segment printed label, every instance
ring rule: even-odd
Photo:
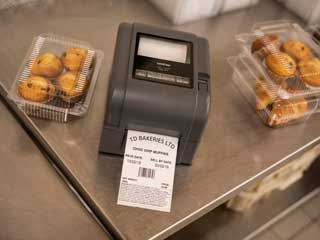
[[[122,170],[118,198],[118,204],[167,212],[170,212],[175,168],[178,143],[178,138],[143,132],[128,130],[127,140]]]

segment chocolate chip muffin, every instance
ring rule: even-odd
[[[59,58],[53,53],[47,52],[49,53],[44,53],[37,56],[33,63],[32,62],[31,73],[34,75],[38,75],[51,78],[51,77],[55,77],[59,75],[62,72],[63,68],[62,64]]]
[[[55,92],[55,88],[53,84],[47,79],[43,77],[39,76],[32,76],[20,82],[18,86],[18,91],[21,97],[25,98],[24,99],[36,102],[46,102],[52,98],[54,96]]]
[[[292,57],[298,61],[305,59],[307,59],[311,57],[311,51],[309,47],[304,43],[300,41],[296,40],[290,40],[286,41],[282,44],[281,49]]]
[[[80,71],[84,63],[85,59],[87,55],[87,50],[82,48],[69,48],[63,53],[61,58],[64,65],[68,70],[75,71]]]
[[[263,36],[258,38],[252,43],[251,48],[251,52],[254,53],[260,53],[258,54],[262,57],[264,57],[268,55],[279,51],[279,46],[280,48],[281,43],[277,35],[271,34],[267,34]]]
[[[69,71],[62,74],[58,77],[56,82],[57,84],[58,89],[62,92],[62,99],[66,102],[70,103],[74,103],[80,101],[82,97],[85,93],[86,92],[89,85],[89,81],[85,79],[80,79],[80,73],[75,71]]]
[[[265,63],[271,76],[275,82],[280,83],[284,80],[295,75],[296,71],[296,63],[293,58],[288,55],[288,54],[280,52],[279,52],[268,55],[267,58],[266,56]]]
[[[320,87],[320,60],[317,58],[310,58],[312,59],[301,60],[298,65],[298,66],[300,73],[301,80],[306,84],[313,87]]]

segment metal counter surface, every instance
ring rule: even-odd
[[[98,80],[92,104],[88,114],[84,118],[71,120],[68,124],[64,124],[38,119],[30,119],[12,106],[80,193],[103,223],[119,238],[130,239],[162,239],[177,231],[210,211],[250,184],[286,163],[319,142],[320,131],[319,116],[314,116],[305,124],[278,129],[271,129],[263,125],[254,112],[238,92],[231,81],[232,71],[226,60],[227,57],[238,53],[239,49],[234,39],[235,34],[249,31],[254,22],[284,18],[298,20],[274,1],[265,0],[255,7],[230,13],[214,18],[173,28],[147,1],[136,0],[132,1],[127,0],[113,1],[109,0],[75,1],[69,0],[63,1],[53,1],[41,5],[3,11],[0,15],[1,55],[0,76],[3,95],[9,89],[33,37],[41,33],[49,32],[87,41],[97,48],[103,50],[105,54],[103,69]],[[147,23],[191,32],[208,38],[211,47],[210,52],[212,64],[212,109],[206,130],[192,166],[178,166],[176,170],[172,209],[171,213],[165,213],[121,206],[116,204],[122,161],[120,157],[103,155],[98,155],[98,147],[105,109],[105,102],[115,43],[117,28],[122,21]]]
[[[0,131],[1,135],[0,142],[0,226],[0,239],[10,240],[25,239],[41,240],[45,239],[49,240],[60,239],[78,239],[84,240],[89,239],[106,240],[110,239],[101,226],[96,222],[94,218],[82,204],[62,179],[52,167],[49,162],[39,150],[35,144],[9,111],[2,101],[0,101]]]

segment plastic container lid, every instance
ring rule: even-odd
[[[234,71],[233,80],[238,89],[247,100],[265,124],[271,127],[287,126],[287,125],[306,121],[311,115],[318,111],[318,106],[320,95],[320,47],[314,40],[313,35],[305,31],[297,23],[292,23],[286,20],[255,23],[251,33],[237,34],[236,39],[242,48],[239,56],[231,57],[228,60]]]
[[[235,57],[230,57],[228,60],[234,71],[233,78],[234,83],[245,98],[266,125],[272,127],[278,127],[306,121],[318,108],[318,98],[314,97],[306,97],[300,96],[287,99],[281,98],[281,96],[277,94],[280,91],[274,91],[268,81],[263,77],[264,75],[259,68],[255,68],[252,58],[246,54],[242,53]]]
[[[69,115],[82,116],[87,112],[94,92],[96,82],[104,55],[101,51],[94,49],[89,43],[50,34],[41,34],[34,39],[30,48],[18,72],[15,80],[7,96],[12,100],[29,115],[46,119],[54,120],[62,122],[66,122]]]
[[[236,39],[240,44],[245,54],[252,58],[252,67],[260,69],[261,75],[272,87],[272,90],[283,99],[288,99],[301,96],[305,97],[320,96],[320,71],[311,68],[314,65],[319,65],[320,70],[320,59],[318,62],[320,54],[320,48],[314,41],[311,35],[302,29],[298,24],[289,22],[285,20],[272,21],[255,24],[252,29],[252,33],[237,34]],[[274,63],[282,68],[282,72],[288,72],[285,76],[281,75],[277,72],[273,71],[268,63]],[[296,51],[296,47],[301,47],[303,52],[309,52],[302,58],[302,53]],[[284,91],[283,85],[287,85],[290,91]],[[273,58],[273,61],[268,62],[268,58]],[[294,69],[291,75],[289,74],[292,67]],[[286,47],[284,47],[283,43],[286,43]],[[273,57],[267,56],[272,54]],[[259,50],[254,49],[260,47]],[[313,75],[316,77],[309,77]],[[309,59],[315,59],[312,61]]]

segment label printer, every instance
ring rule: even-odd
[[[119,26],[114,57],[107,98],[107,107],[99,151],[103,153],[124,154],[126,139],[126,133],[128,129],[165,135],[179,138],[177,157],[177,164],[191,164],[194,155],[207,122],[210,106],[210,64],[208,40],[190,33],[176,31],[135,23],[123,23]]]

